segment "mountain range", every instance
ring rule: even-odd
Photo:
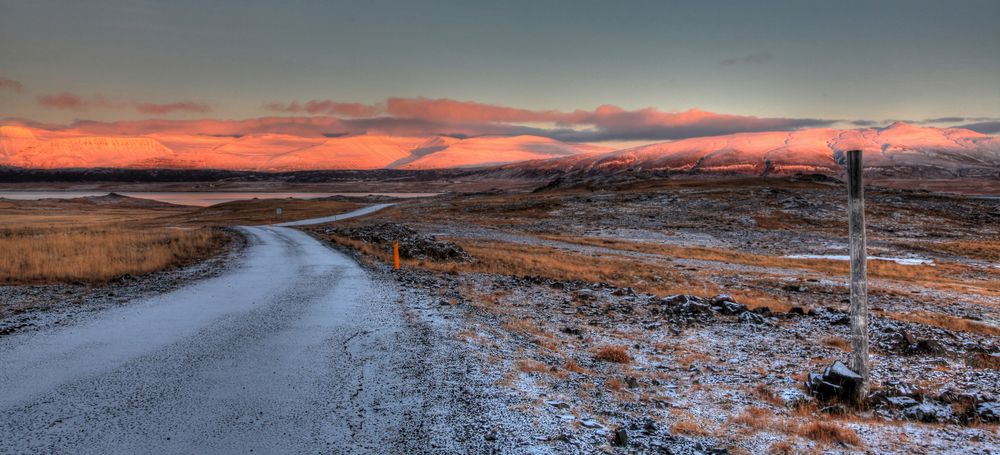
[[[279,134],[224,137],[202,135],[154,134],[132,137],[90,136],[77,133],[9,125],[0,127],[0,165],[42,169],[111,167],[118,168],[226,169],[231,170],[279,171],[351,169],[392,169],[411,170],[495,167],[503,172],[529,174],[563,173],[604,175],[625,172],[675,174],[780,175],[811,173],[842,176],[846,150],[859,149],[865,151],[865,169],[880,176],[949,178],[962,177],[1000,177],[1000,138],[963,129],[927,127],[898,122],[884,128],[848,129],[820,128],[778,132],[745,133],[678,140],[619,150],[587,144],[571,144],[540,136],[493,136],[458,138],[445,136],[409,137],[369,134],[330,137],[307,137]]]
[[[112,167],[117,168],[212,169],[266,171],[392,169],[414,170],[494,166],[517,162],[610,151],[607,147],[565,143],[541,136],[490,136],[461,139],[447,136],[410,137],[370,134],[350,135],[335,137],[308,137],[280,134],[264,134],[236,137],[199,135],[155,134],[131,137],[91,136],[75,133],[9,125],[0,127],[0,165],[39,169]]]

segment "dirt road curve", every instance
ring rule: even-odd
[[[0,338],[0,453],[315,453],[376,452],[418,446],[428,430],[421,427],[427,407],[419,394],[421,377],[412,371],[415,360],[397,345],[408,337],[406,324],[394,306],[394,288],[374,281],[356,263],[305,234],[286,227],[246,227],[250,243],[236,266],[222,275],[171,292],[104,312],[79,324]]]

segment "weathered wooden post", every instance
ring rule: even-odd
[[[863,403],[868,394],[870,377],[867,290],[867,267],[863,176],[862,153],[859,149],[847,152],[850,261],[850,313],[852,356],[852,369],[862,377],[861,384],[857,389],[855,399],[858,404]]]

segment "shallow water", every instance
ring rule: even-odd
[[[328,193],[314,192],[115,192],[119,194],[130,197],[148,199],[175,204],[194,206],[208,206],[220,203],[238,200],[261,199],[283,199],[287,198],[310,199],[334,196],[385,196],[397,198],[406,198],[434,196],[440,193],[372,193],[332,192]],[[108,195],[108,192],[82,191],[0,191],[0,198],[23,200],[56,199],[65,199]]]

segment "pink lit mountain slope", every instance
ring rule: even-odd
[[[487,165],[499,165],[530,160],[572,156],[585,152],[597,152],[609,150],[598,147],[565,143],[546,137],[523,135],[510,137],[479,137],[453,142],[440,150],[424,155],[413,161],[397,166],[402,169],[432,169],[466,167],[475,167]]]
[[[16,126],[4,126],[0,131],[0,164],[28,168],[196,168],[268,171],[363,169],[429,169],[487,166],[610,150],[606,148],[560,142],[552,139],[532,136],[457,138],[439,136],[427,137],[407,137],[371,134],[351,135],[339,137],[307,137],[279,134],[267,134],[232,137],[197,135],[156,134],[132,137],[74,135],[71,131],[52,132]]]
[[[884,177],[917,178],[1000,177],[1000,137],[985,135],[964,129],[924,127],[896,123],[888,127],[854,130],[812,129],[789,132],[746,133],[712,137],[695,138],[655,144],[617,151],[506,165],[505,170],[516,173],[566,172],[584,175],[606,175],[624,172],[637,172],[657,174],[712,174],[757,176],[813,173],[840,176],[844,173],[845,152],[854,149],[863,149],[866,171]]]

